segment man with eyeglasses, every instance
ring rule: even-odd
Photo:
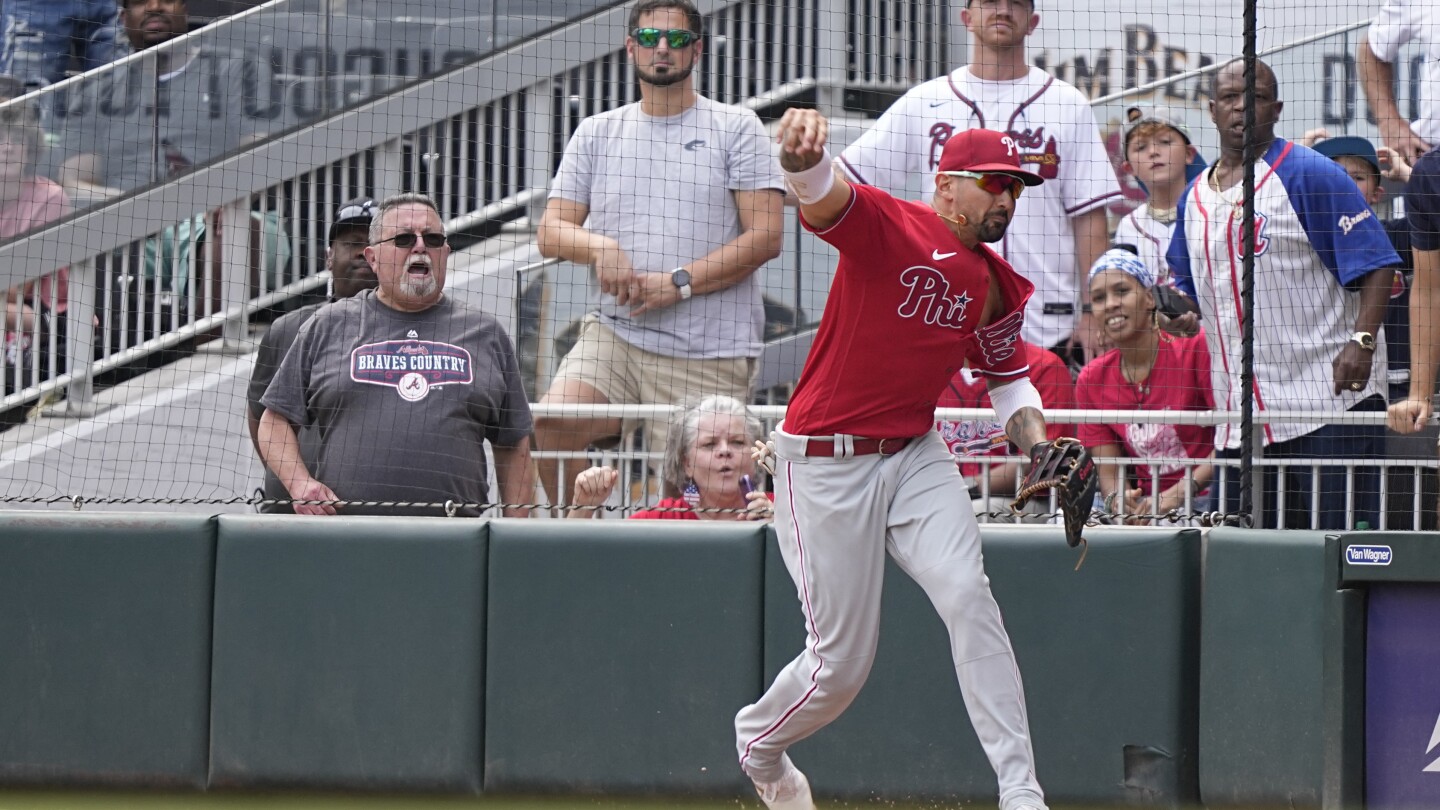
[[[693,72],[703,55],[702,18],[690,0],[643,0],[631,10],[625,47],[638,79],[641,101],[584,119],[567,146],[536,235],[540,254],[591,266],[599,296],[575,346],[564,358],[541,402],[545,404],[670,404],[718,393],[748,401],[761,347],[764,312],[756,269],[779,254],[782,242],[783,187],[769,140],[757,115],[743,108],[721,104],[695,93]],[[574,453],[599,440],[630,433],[637,424],[617,418],[548,416],[537,420],[536,439],[541,450]],[[561,502],[558,459],[540,460],[541,479],[553,503]],[[662,450],[664,429],[648,429],[652,451]]]
[[[878,638],[885,552],[927,592],[949,631],[957,678],[977,736],[998,777],[1000,810],[1044,810],[1016,660],[983,569],[979,530],[966,485],[933,419],[937,400],[963,362],[985,379],[998,420],[1021,453],[1045,453],[1047,424],[1019,339],[1033,287],[989,246],[1002,241],[1023,193],[1042,185],[1042,178],[1020,167],[1021,150],[1009,135],[977,128],[951,137],[940,155],[930,204],[899,200],[881,190],[837,178],[826,149],[828,122],[818,111],[791,108],[780,121],[781,165],[800,206],[802,226],[839,250],[839,262],[820,326],[783,421],[772,433],[761,459],[774,460],[776,540],[799,595],[808,635],[804,650],[778,674],[766,693],[735,718],[739,759],[769,810],[814,810],[807,779],[788,758],[787,750],[839,717],[862,688],[873,662]]]
[[[285,314],[273,322],[262,339],[257,353],[247,394],[247,426],[258,456],[260,454],[258,439],[259,423],[265,409],[261,399],[302,326],[325,304],[350,298],[363,291],[374,289],[379,283],[364,254],[375,207],[374,201],[366,196],[341,204],[329,229],[325,268],[331,274],[329,294],[325,302],[309,305]],[[271,470],[264,469],[263,496],[266,502],[258,510],[268,513],[294,513],[288,502],[290,496]],[[308,463],[314,463],[314,430],[304,429],[298,433],[302,458]]]
[[[1075,87],[1026,62],[1026,39],[1041,23],[1031,0],[968,0],[960,16],[972,35],[972,63],[913,88],[887,110],[873,126],[842,153],[840,161],[851,178],[904,196],[912,179],[927,178],[935,171],[946,139],[971,128],[983,128],[1008,133],[1021,151],[1021,164],[1047,182],[1017,204],[1013,225],[996,250],[1037,287],[1026,314],[1025,340],[1053,350],[1077,370],[1093,354],[1098,335],[1081,301],[1088,269],[1109,245],[1105,205],[1122,194],[1088,99]]]
[[[511,340],[493,316],[469,309],[443,292],[450,250],[438,210],[430,197],[403,193],[386,199],[375,211],[364,253],[379,282],[375,288],[320,308],[300,330],[263,397],[257,442],[262,458],[293,500],[296,514],[480,515],[479,505],[488,503],[486,440],[493,448],[498,495],[506,516],[524,517],[535,493],[530,455],[531,415]],[[308,426],[319,436],[312,464],[301,455],[296,433]]]

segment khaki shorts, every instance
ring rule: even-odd
[[[748,405],[758,365],[756,358],[730,358],[698,359],[660,355],[640,349],[620,339],[614,331],[600,322],[597,315],[587,316],[579,339],[561,363],[554,376],[555,381],[563,379],[583,382],[599,390],[611,404],[690,404],[710,394],[729,395]],[[644,422],[651,453],[663,453],[667,429],[664,423],[651,425],[648,420],[626,420],[622,427],[622,435],[628,435]]]

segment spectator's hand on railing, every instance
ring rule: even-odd
[[[746,497],[748,501],[747,510],[741,517],[746,520],[755,521],[772,521],[774,516],[773,502],[768,493],[757,490],[748,493]]]
[[[1389,406],[1387,416],[1387,424],[1390,429],[1402,434],[1409,434],[1417,432],[1425,427],[1431,416],[1431,403],[1428,397],[1422,398],[1417,396],[1413,396]]]
[[[307,476],[296,485],[288,490],[293,500],[298,502],[293,505],[295,513],[301,515],[336,515],[336,509],[331,503],[311,504],[302,504],[297,501],[335,501],[339,500],[336,494],[327,486],[313,477]]]
[[[616,242],[612,245],[599,251],[594,266],[598,284],[602,293],[614,296],[618,305],[623,306],[630,303],[635,291],[636,275],[628,255]]]
[[[635,307],[631,311],[632,317],[672,306],[681,300],[681,294],[670,274],[665,272],[636,273],[629,302]]]
[[[568,516],[586,518],[598,515],[598,507],[604,504],[618,482],[619,474],[616,469],[606,466],[598,466],[581,471],[576,477],[570,500],[573,505]]]

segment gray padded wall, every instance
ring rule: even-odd
[[[1343,598],[1327,580],[1326,538],[1323,532],[1293,531],[1282,532],[1229,528],[1212,530],[1207,547],[1200,699],[1202,709],[1200,778],[1203,798],[1208,806],[1321,806],[1325,765],[1325,691],[1323,677],[1327,631],[1327,603]]]
[[[665,521],[576,521],[499,522],[492,525],[486,703],[485,791],[736,794],[749,788],[736,763],[732,723],[735,712],[760,693],[764,529],[756,524]]]
[[[0,514],[0,670],[0,783],[91,784],[201,787],[205,783],[215,523],[209,516],[23,512]]]
[[[487,523],[478,520],[434,518],[314,518],[251,515],[220,517],[216,586],[211,786],[300,785],[477,793],[480,783]]]

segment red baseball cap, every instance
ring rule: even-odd
[[[958,171],[1003,173],[1018,178],[1027,186],[1035,186],[1043,182],[1041,177],[1020,167],[1019,148],[1011,136],[1005,133],[984,129],[970,129],[951,136],[945,143],[937,172],[943,174]]]

